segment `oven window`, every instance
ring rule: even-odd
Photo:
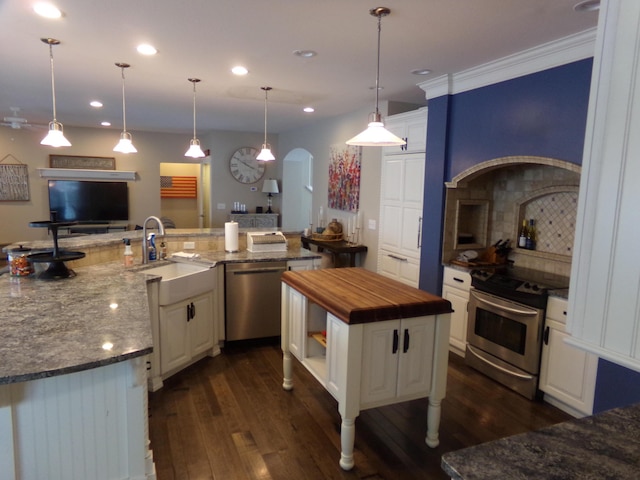
[[[526,324],[511,319],[483,309],[478,307],[476,311],[475,330],[475,334],[521,355],[524,355],[526,338]]]

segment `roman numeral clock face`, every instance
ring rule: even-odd
[[[265,170],[265,166],[264,162],[256,160],[256,158],[259,152],[256,148],[250,147],[242,147],[234,152],[230,159],[229,164],[231,175],[239,182],[245,184],[249,184],[257,182],[264,176]]]

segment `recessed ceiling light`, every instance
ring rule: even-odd
[[[584,0],[574,5],[574,11],[579,12],[587,12],[598,11],[600,7],[600,0]]]
[[[242,66],[238,65],[240,66],[234,66],[231,70],[234,75],[242,76],[248,74],[248,70],[246,67]]]
[[[157,49],[153,46],[149,44],[141,44],[136,47],[136,48],[139,54],[146,55],[148,56],[157,54]]]
[[[111,126],[111,122],[105,121],[104,121],[99,125],[107,127],[110,126]]]
[[[312,50],[295,50],[294,49],[293,54],[299,57],[306,58],[311,58],[317,56],[317,52],[316,52]]]
[[[303,110],[306,113],[312,113],[316,110],[312,107],[304,107]]]
[[[60,10],[52,4],[44,2],[37,2],[33,7],[35,13],[43,17],[52,19],[59,18],[63,15]]]
[[[410,71],[411,74],[418,75],[427,75],[431,73],[431,70],[427,69],[414,69]]]
[[[95,108],[99,108],[103,107],[103,104],[99,101],[95,100],[90,102],[90,106]]]

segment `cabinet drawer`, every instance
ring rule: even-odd
[[[464,290],[469,291],[471,284],[471,275],[467,272],[448,267],[444,267],[443,283],[447,285]]]
[[[564,325],[566,324],[568,303],[565,299],[557,297],[550,296],[548,299],[546,314],[546,318],[551,319]]]

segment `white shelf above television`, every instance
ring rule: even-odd
[[[78,169],[54,168],[38,168],[39,173],[41,178],[64,179],[86,179],[109,180],[117,180],[136,181],[136,171],[108,170]]]

